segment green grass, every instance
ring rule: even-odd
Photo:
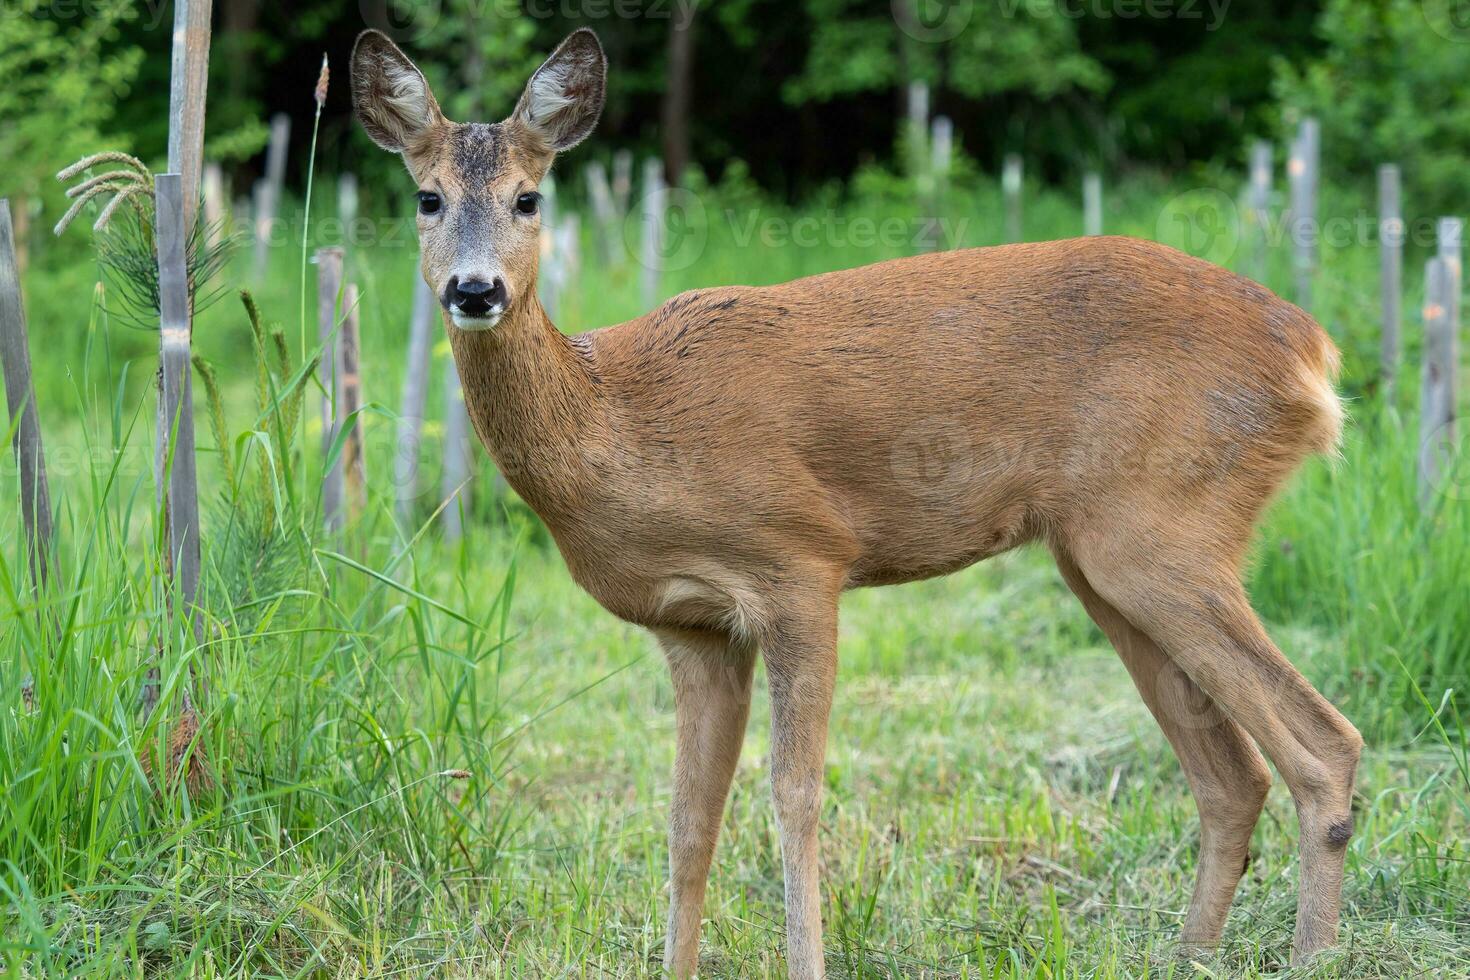
[[[151,464],[155,336],[89,308],[96,267],[62,250],[40,259],[26,281],[40,407],[61,516],[56,581],[38,600],[30,594],[18,521],[0,531],[0,949],[9,974],[41,976],[638,976],[657,971],[666,901],[663,833],[673,749],[671,689],[651,638],[607,615],[574,586],[538,524],[482,471],[467,538],[449,546],[434,527],[441,427],[429,424],[415,528],[397,529],[383,484],[416,256],[403,230],[349,261],[362,290],[365,395],[386,409],[363,414],[373,495],[368,514],[340,541],[323,538],[311,494],[290,507],[278,538],[257,533],[257,500],[229,507],[200,398],[208,616],[202,645],[179,620],[158,576]],[[1245,977],[1283,973],[1295,900],[1294,813],[1279,780],[1261,822],[1222,954],[1209,962],[1180,958],[1172,943],[1192,882],[1198,824],[1183,776],[1121,666],[1040,552],[1026,550],[943,580],[847,596],[822,826],[826,935],[831,973],[848,977]],[[1301,976],[1465,976],[1470,935],[1470,785],[1458,704],[1470,677],[1470,501],[1452,493],[1423,513],[1413,483],[1415,371],[1386,408],[1374,381],[1374,253],[1358,246],[1325,253],[1320,312],[1343,346],[1354,419],[1340,463],[1312,463],[1269,515],[1252,569],[1251,592],[1285,651],[1368,735],[1347,875],[1342,948]],[[907,184],[867,173],[849,199],[832,192],[797,208],[768,203],[737,181],[701,193],[706,235],[691,264],[666,275],[662,292],[723,282],[770,282],[908,252],[907,243],[863,245],[849,223],[919,213]],[[767,703],[759,692],[710,890],[704,959],[707,976],[782,975],[779,853],[766,783]],[[230,432],[254,425],[251,334],[229,295],[199,317],[195,340],[222,378]],[[637,265],[601,263],[589,237],[579,286],[564,300],[564,329],[601,325],[639,313]],[[189,688],[204,710],[195,752],[218,788],[158,786],[159,744]],[[1139,179],[1109,196],[1109,229],[1153,236],[1179,229],[1177,188]],[[279,248],[257,298],[294,338],[301,252]],[[997,242],[1002,211],[991,187],[962,180],[948,207],[973,216],[962,243]],[[1080,224],[1070,195],[1037,191],[1026,205],[1030,237],[1062,237]],[[751,217],[769,229],[801,217],[850,222],[807,246],[741,239]],[[148,665],[162,663],[163,709],[145,723],[136,705]],[[1251,252],[1239,235],[1210,256],[1246,269]],[[254,474],[262,438],[235,440],[235,464]],[[1276,253],[1265,278],[1285,289],[1290,269]],[[304,444],[320,443],[314,399],[308,399]],[[245,286],[247,255],[226,282]]]

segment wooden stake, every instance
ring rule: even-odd
[[[642,283],[642,305],[645,310],[651,310],[657,301],[659,294],[663,241],[665,201],[666,195],[661,162],[654,157],[645,161],[643,169],[643,190]]]
[[[1438,257],[1446,264],[1448,309],[1451,335],[1458,339],[1461,322],[1461,297],[1463,285],[1463,219],[1456,217],[1441,217],[1437,223]]]
[[[347,497],[351,517],[359,518],[366,508],[365,463],[363,431],[363,418],[357,414],[363,405],[360,370],[359,294],[356,284],[349,283],[344,289],[343,304],[345,310],[340,329],[340,348],[341,370],[340,382],[341,400],[338,425],[349,425],[342,452],[342,468],[345,474]]]
[[[1253,247],[1253,271],[1257,281],[1264,282],[1266,275],[1266,260],[1269,241],[1270,215],[1270,203],[1273,179],[1273,147],[1269,141],[1258,140],[1253,143],[1250,158],[1250,218],[1255,227]]]
[[[1023,185],[1023,162],[1020,154],[1010,153],[1005,156],[1003,165],[1002,186],[1005,201],[1007,241],[1013,243],[1023,241],[1022,193]]]
[[[257,281],[264,280],[269,248],[280,203],[291,125],[290,116],[278,112],[271,121],[267,158],[266,175],[256,186],[255,199],[255,229],[254,274]]]
[[[343,270],[353,269],[356,265],[356,250],[350,246],[357,244],[357,203],[357,173],[344,173],[337,180],[337,218],[343,225],[343,244],[347,249],[347,262]]]
[[[931,159],[933,171],[937,179],[944,180],[948,178],[953,166],[954,128],[952,119],[944,115],[934,116],[931,126]]]
[[[1291,229],[1293,242],[1297,305],[1310,312],[1312,306],[1314,282],[1318,260],[1318,179],[1320,156],[1320,128],[1316,119],[1309,117],[1302,121],[1292,152],[1289,171],[1291,179],[1292,199]]]
[[[344,227],[344,244],[351,244],[352,229],[358,217],[359,205],[359,185],[355,174],[347,172],[340,175],[337,188],[338,206],[338,216]]]
[[[1386,390],[1392,393],[1400,360],[1402,253],[1405,229],[1401,211],[1400,190],[1400,172],[1398,166],[1388,163],[1378,169],[1381,316],[1381,370]]]
[[[588,194],[597,228],[597,241],[603,260],[609,263],[616,262],[623,253],[619,246],[621,242],[618,232],[618,216],[606,170],[600,161],[592,161],[586,168]]]
[[[32,380],[25,317],[9,199],[0,198],[0,359],[2,363],[8,412],[6,419],[7,428],[15,426],[13,444],[19,467],[22,511],[34,584],[39,590],[47,580],[52,533],[51,513],[43,447]]]
[[[922,234],[923,245],[928,250],[938,250],[955,242],[945,240],[943,219],[953,161],[954,130],[952,121],[949,117],[941,115],[932,118],[928,140],[929,187],[925,203],[927,211],[925,227]]]
[[[163,408],[161,421],[168,427],[160,434],[171,448],[167,467],[168,541],[175,583],[184,604],[185,615],[192,616],[200,570],[198,495],[192,398],[191,333],[191,305],[186,254],[185,193],[181,175],[169,173],[155,176],[156,227],[161,315],[161,369]]]
[[[418,490],[418,473],[430,354],[430,335],[436,304],[432,291],[416,269],[413,304],[410,322],[407,362],[396,429],[394,464],[394,484],[396,492],[396,511],[401,522],[407,529]]]
[[[183,198],[182,218],[186,232],[193,229],[200,193],[212,6],[212,0],[174,0],[174,31],[172,49],[168,154],[168,170],[180,175]]]
[[[442,498],[449,501],[443,513],[446,538],[451,541],[458,541],[463,533],[461,510],[468,511],[470,507],[470,488],[467,482],[470,475],[469,423],[457,367],[452,356],[447,359],[445,379],[446,409],[444,457],[441,491]]]
[[[928,84],[920,79],[909,83],[907,89],[907,112],[905,140],[905,147],[908,157],[910,178],[925,184],[931,179],[932,169],[928,146],[930,106],[930,92]],[[920,187],[921,192],[928,188]]]
[[[556,231],[557,235],[556,248],[561,257],[561,265],[563,272],[562,291],[564,295],[577,280],[580,272],[581,258],[581,216],[576,212],[568,210],[563,213]]]
[[[1445,259],[1437,257],[1429,261],[1426,268],[1425,306],[1423,313],[1425,332],[1421,397],[1419,480],[1421,503],[1426,505],[1431,502],[1443,475],[1443,466],[1454,447],[1455,407],[1456,337],[1452,327],[1452,277],[1450,268]]]
[[[1103,234],[1103,213],[1102,182],[1100,174],[1091,172],[1084,175],[1083,189],[1084,234],[1088,236],[1098,236]]]
[[[555,225],[560,218],[556,182],[549,174],[542,182],[540,189],[542,194],[541,219],[538,244],[540,259],[540,272],[538,289],[543,308],[551,320],[555,323],[559,312],[559,301],[564,283],[563,271],[556,245]]]
[[[319,339],[322,346],[320,379],[325,391],[321,406],[322,454],[325,462],[337,438],[339,429],[338,405],[342,373],[336,334],[336,314],[338,298],[341,292],[344,254],[342,247],[317,248],[314,259],[318,267],[318,309]],[[324,526],[332,534],[341,529],[344,488],[343,461],[340,455],[323,473],[322,506]]]
[[[31,234],[30,202],[27,198],[17,195],[14,199],[12,238],[12,249],[15,259],[18,280],[25,275],[28,268]]]
[[[628,214],[632,191],[633,157],[631,150],[620,149],[613,155],[613,172],[611,189],[617,214],[621,217]]]

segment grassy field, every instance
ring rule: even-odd
[[[0,535],[0,895],[0,957],[16,976],[638,976],[657,971],[666,898],[663,832],[673,748],[671,691],[651,638],[611,618],[575,588],[536,522],[482,471],[467,537],[441,542],[434,518],[442,426],[430,422],[416,527],[398,529],[380,477],[367,515],[340,540],[317,533],[313,449],[290,478],[271,482],[280,518],[267,528],[257,491],[232,500],[203,414],[208,627],[201,645],[173,614],[151,544],[154,335],[90,306],[96,267],[42,257],[26,280],[40,406],[61,515],[56,582],[37,600],[29,594],[18,526]],[[828,960],[836,977],[1244,977],[1284,973],[1295,898],[1295,814],[1279,780],[1253,841],[1253,858],[1218,960],[1180,958],[1172,944],[1192,881],[1198,824],[1182,775],[1122,667],[1040,552],[1022,551],[944,580],[847,596],[822,829]],[[1358,833],[1349,846],[1342,948],[1301,976],[1463,976],[1470,972],[1470,769],[1453,696],[1470,681],[1470,494],[1451,492],[1422,512],[1413,489],[1415,371],[1388,401],[1376,379],[1374,252],[1356,244],[1325,252],[1319,314],[1345,349],[1344,389],[1356,420],[1339,463],[1314,462],[1270,514],[1252,571],[1252,593],[1283,648],[1370,738],[1359,778]],[[737,181],[698,194],[703,236],[664,278],[663,292],[722,282],[769,282],[911,252],[908,235],[873,244],[853,231],[853,218],[918,220],[911,188],[871,173],[845,199],[834,192],[793,209],[767,202]],[[766,783],[766,698],[758,695],[708,900],[704,973],[732,977],[782,975],[779,856]],[[385,473],[415,259],[409,231],[351,251],[362,307],[370,473]],[[1226,239],[1192,240],[1232,178],[1203,174],[1196,189],[1136,181],[1110,197],[1109,229],[1178,241],[1244,270],[1252,261],[1248,230],[1226,223]],[[252,475],[268,442],[252,407],[252,337],[235,298],[227,294],[199,318],[196,344],[220,373],[234,466]],[[583,275],[564,302],[564,330],[615,322],[639,312],[636,264],[605,265],[588,240]],[[300,305],[300,251],[281,247],[256,295],[295,353]],[[157,746],[179,717],[186,688],[201,706],[193,785],[163,782]],[[991,188],[961,181],[945,213],[974,214],[955,244],[997,242],[1001,210]],[[1027,202],[1030,238],[1063,237],[1081,223],[1069,196],[1039,192]],[[164,709],[144,723],[136,697],[157,650]],[[1275,250],[1265,278],[1283,288],[1290,270]],[[798,218],[818,228],[811,245],[790,239]],[[247,261],[236,262],[222,283],[247,286]],[[311,397],[301,442],[319,444]]]

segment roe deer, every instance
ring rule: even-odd
[[[677,978],[695,972],[706,880],[744,731],[755,656],[765,657],[771,700],[770,774],[784,867],[788,971],[801,979],[824,975],[817,840],[824,755],[836,662],[838,598],[844,589],[934,577],[1036,539],[1052,549],[1064,577],[1117,650],[1180,760],[1197,801],[1201,830],[1197,880],[1181,936],[1186,945],[1217,945],[1271,779],[1257,742],[1282,773],[1299,811],[1301,870],[1294,955],[1297,960],[1334,943],[1360,735],[1280,654],[1252,612],[1238,574],[1260,511],[1307,455],[1333,451],[1341,424],[1332,342],[1308,315],[1249,280],[1154,243],[1110,237],[939,253],[762,288],[718,288],[686,293],[634,321],[568,338],[551,324],[537,299],[538,187],[557,154],[588,136],[603,109],[607,64],[595,34],[573,32],[532,76],[510,117],[493,125],[448,122],[418,69],[382,33],[363,33],[352,56],[354,110],[374,142],[402,155],[418,187],[422,272],[440,299],[474,427],[512,486],[544,520],[576,580],[613,614],[653,630],[668,657],[676,700],[677,742],[669,832],[671,903],[663,964]],[[936,442],[946,453],[936,467],[915,454]]]

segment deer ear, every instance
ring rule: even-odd
[[[607,65],[604,53],[596,34],[591,29],[582,28],[569,35],[531,77],[511,118],[539,137],[552,152],[566,150],[581,142],[594,129],[602,111],[605,99]]]
[[[382,148],[394,152],[402,152],[430,130],[445,120],[423,75],[413,63],[386,35],[374,30],[366,30],[357,38],[352,55],[351,87],[355,113],[369,136]]]

